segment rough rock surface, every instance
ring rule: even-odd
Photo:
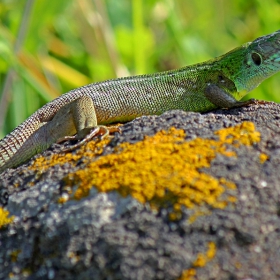
[[[13,221],[0,228],[0,279],[146,279],[228,279],[235,280],[280,279],[280,123],[280,105],[274,103],[227,110],[219,110],[204,114],[179,111],[171,111],[159,116],[148,116],[137,119],[121,127],[121,134],[117,133],[103,153],[110,153],[114,147],[123,142],[135,143],[143,140],[144,135],[152,135],[161,130],[168,130],[171,126],[186,131],[186,142],[197,137],[213,138],[215,131],[247,121],[253,122],[261,135],[261,141],[251,146],[241,146],[235,149],[237,156],[233,158],[219,155],[212,161],[210,168],[204,168],[204,172],[216,178],[224,177],[234,183],[237,187],[234,193],[237,199],[235,203],[223,209],[214,208],[206,214],[199,215],[192,223],[188,220],[193,211],[182,206],[182,216],[178,219],[170,219],[171,206],[154,209],[148,203],[141,203],[130,195],[123,197],[117,192],[98,192],[93,186],[87,196],[79,200],[70,200],[64,203],[57,203],[63,194],[65,184],[64,177],[80,165],[56,165],[43,172],[28,169],[33,159],[15,170],[10,169],[0,175],[0,206],[15,217]],[[57,145],[53,145],[43,156],[48,157],[55,152]],[[258,160],[260,153],[267,155],[268,159],[262,163]]]

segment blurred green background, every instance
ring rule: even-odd
[[[246,42],[251,41],[258,37],[280,29],[280,0],[237,0],[233,1],[223,0],[194,1],[182,0],[117,0],[65,0],[53,1],[45,0],[35,1],[1,0],[0,5],[0,137],[4,136],[36,110],[48,101],[69,90],[89,83],[117,77],[162,71],[177,68],[209,59],[222,54]],[[279,102],[280,73],[266,81],[247,98],[251,97]]]

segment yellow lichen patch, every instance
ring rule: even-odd
[[[11,257],[12,262],[16,262],[18,258],[18,256],[21,252],[21,250],[20,249],[12,251],[10,255]]]
[[[198,208],[198,210],[197,208],[195,212],[194,210],[194,213],[190,216],[188,220],[190,224],[192,223],[200,216],[210,215],[212,213],[208,210],[203,210],[203,211]],[[176,214],[177,214],[178,212],[173,213]],[[178,220],[180,217],[177,218],[177,219]],[[172,212],[171,214],[173,214]],[[174,218],[173,220],[175,220]]]
[[[97,141],[91,141],[80,147],[76,152],[77,153],[64,153],[54,154],[49,158],[44,157],[42,156],[37,158],[34,162],[29,168],[32,170],[39,170],[42,172],[46,170],[48,168],[57,164],[62,165],[66,163],[74,163],[80,160],[85,160],[89,157],[91,160],[93,156],[97,156],[103,154],[103,148],[109,143],[109,139],[107,138],[100,141],[96,140]]]
[[[87,196],[93,185],[101,192],[107,192],[116,190],[123,196],[131,195],[142,203],[149,202],[152,206],[161,207],[169,205],[173,205],[175,213],[180,211],[182,206],[189,208],[199,205],[208,205],[214,208],[224,208],[230,203],[234,202],[235,198],[232,196],[221,198],[226,189],[234,189],[236,185],[223,178],[218,179],[199,171],[200,168],[208,168],[218,152],[219,153],[228,156],[237,156],[234,152],[228,151],[225,143],[230,144],[239,145],[243,144],[248,145],[259,141],[260,135],[256,132],[252,123],[244,123],[234,127],[223,129],[217,132],[220,137],[220,141],[209,139],[197,138],[191,141],[185,141],[185,135],[183,131],[173,128],[168,131],[162,131],[153,136],[148,136],[142,141],[135,144],[124,143],[117,147],[115,153],[101,157],[94,161],[88,163],[85,169],[76,172],[67,176],[66,183],[70,185],[78,184],[78,188],[73,196],[78,199]],[[170,216],[173,220],[177,217]]]
[[[216,253],[216,247],[215,243],[211,242],[209,242],[208,247],[208,249],[206,253],[200,253],[197,255],[197,259],[193,262],[193,266],[196,267],[201,267],[205,266],[207,262],[208,262],[212,259],[213,259]]]
[[[243,144],[248,146],[258,142],[260,141],[260,134],[259,132],[255,130],[255,125],[251,122],[244,122],[241,124],[233,127],[222,129],[214,133],[218,135],[219,135],[220,139],[223,143],[227,143],[235,146],[238,147]]]
[[[68,201],[67,198],[63,197],[59,197],[57,202],[61,204],[62,204]]]
[[[192,221],[203,213],[209,213],[210,208],[225,208],[228,204],[236,202],[236,197],[231,194],[226,195],[224,190],[235,189],[235,184],[223,178],[215,178],[202,172],[200,168],[208,168],[218,153],[228,157],[232,156],[236,157],[236,153],[230,150],[230,145],[237,147],[241,145],[252,145],[260,140],[260,134],[256,131],[253,123],[245,122],[239,125],[217,131],[219,140],[198,138],[186,142],[184,131],[172,128],[168,131],[161,131],[153,136],[146,136],[143,141],[134,144],[123,143],[116,147],[113,153],[101,156],[104,146],[108,143],[108,139],[97,142],[92,141],[79,149],[74,153],[55,155],[49,158],[38,158],[31,168],[36,169],[44,169],[55,164],[74,163],[79,160],[83,162],[83,168],[68,175],[65,179],[66,186],[75,186],[74,194],[68,194],[77,199],[87,196],[91,188],[95,187],[101,192],[117,191],[124,196],[130,195],[142,203],[149,202],[154,208],[172,206],[175,213],[170,213],[170,219],[175,220],[180,218],[182,207],[192,208],[204,205],[209,208],[195,210]],[[61,198],[60,203],[66,202]]]
[[[268,160],[269,156],[263,153],[261,153],[259,157],[261,163],[263,164],[264,162]]]
[[[216,246],[214,242],[209,242],[208,245],[208,249],[206,254],[208,261],[214,258],[216,254]]]
[[[237,262],[233,265],[238,269],[241,269],[242,267],[242,263],[241,262]]]
[[[72,263],[76,263],[80,260],[80,256],[78,255],[74,252],[68,252],[67,255],[68,258],[70,259]]]
[[[177,279],[179,280],[191,280],[195,278],[193,278],[196,274],[196,270],[194,268],[190,268],[190,269],[183,271],[183,272],[180,278]]]
[[[7,225],[13,221],[14,220],[14,216],[8,217],[9,216],[9,212],[6,210],[4,210],[1,206],[0,209],[0,228],[1,228]]]
[[[149,202],[152,206],[159,207],[164,207],[173,204],[175,212],[180,212],[181,207],[193,208],[195,206],[205,204],[215,208],[225,208],[228,203],[227,198],[220,199],[226,188],[235,189],[235,184],[228,182],[223,178],[218,179],[199,171],[199,168],[209,167],[211,162],[216,156],[217,153],[228,155],[225,145],[220,141],[198,138],[188,142],[185,139],[185,134],[183,130],[177,130],[173,128],[168,131],[162,131],[153,136],[147,137],[141,142],[134,144],[124,143],[116,148],[116,153],[101,157],[95,161],[88,163],[87,167],[67,176],[66,183],[70,185],[78,184],[78,188],[73,196],[78,199],[87,196],[93,185],[100,191],[105,192],[116,190],[123,196],[131,195],[142,203]]]
[[[193,278],[196,274],[196,269],[194,268],[203,267],[210,261],[215,257],[216,253],[216,246],[214,242],[209,242],[208,245],[208,249],[206,253],[198,253],[196,260],[193,262],[192,266],[193,267],[189,269],[184,271],[183,272],[181,276],[178,280],[192,280]]]

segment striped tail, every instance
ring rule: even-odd
[[[0,141],[0,173],[2,173],[5,169],[17,166],[30,158],[41,150],[42,150],[38,136],[39,128],[45,123],[41,123],[38,118],[37,118],[32,115],[25,121]]]

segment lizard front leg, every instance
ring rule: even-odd
[[[256,104],[259,102],[254,99],[252,99],[245,101],[237,101],[233,96],[229,95],[226,91],[214,84],[208,84],[205,89],[204,94],[209,101],[219,108],[229,108],[240,107],[252,104]]]

